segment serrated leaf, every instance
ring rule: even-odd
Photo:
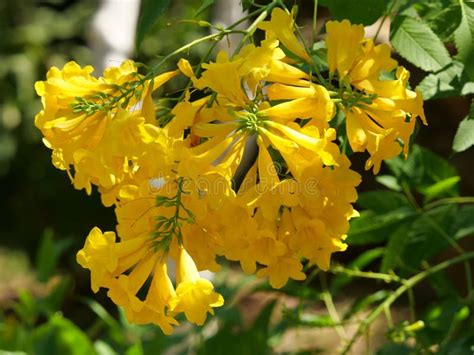
[[[150,30],[157,20],[168,8],[172,0],[142,0],[139,18],[137,27],[135,44],[137,49],[138,49],[146,34]]]
[[[323,1],[319,3],[322,5],[327,6],[336,19],[339,20],[348,19],[351,23],[356,24],[371,25],[378,19],[383,16],[386,10],[388,3],[387,1],[377,0],[332,0],[330,1]]]
[[[466,64],[466,69],[471,79],[474,80],[474,67],[472,64],[474,60],[474,3],[466,1],[460,0],[459,1],[462,16],[460,25],[454,34],[455,43],[458,51],[457,57]]]
[[[449,66],[438,72],[427,75],[416,88],[421,91],[424,100],[435,99],[452,96],[459,96],[461,93],[466,80],[464,73],[464,64],[454,59]]]
[[[440,11],[436,11],[436,15],[428,19],[428,23],[433,32],[439,36],[443,41],[448,39],[460,25],[462,17],[461,8],[459,4],[452,4],[444,9]]]
[[[440,40],[427,25],[410,17],[404,16],[398,16],[392,24],[391,39],[391,43],[400,55],[416,66],[426,71],[431,72],[439,70],[450,64],[451,60],[448,51]]]
[[[463,119],[459,125],[453,141],[453,145],[452,147],[455,152],[461,152],[466,150],[470,148],[474,143],[474,99],[471,103],[470,111],[467,117]]]

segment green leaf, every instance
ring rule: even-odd
[[[430,190],[429,188],[441,181],[458,176],[455,168],[444,159],[429,150],[414,144],[407,161],[400,157],[396,157],[385,162],[394,175],[401,183],[405,184],[413,190],[423,193]],[[439,196],[443,195],[448,196],[457,196],[459,193],[459,184],[455,183],[448,189],[445,185],[443,191],[438,191]]]
[[[86,335],[76,326],[70,321],[64,318],[60,315],[56,314],[45,324],[35,329],[33,335],[33,342],[34,354],[42,355],[57,354],[86,355],[95,354],[94,347]]]
[[[397,178],[391,175],[380,175],[375,177],[375,180],[382,185],[394,191],[402,191],[402,188],[399,183]]]
[[[404,265],[413,268],[419,268],[421,264],[424,260],[428,261],[442,252],[447,249],[455,242],[455,232],[454,228],[458,209],[458,205],[447,205],[437,207],[425,212],[416,220],[412,223],[411,228],[407,233],[407,244],[403,250],[403,254],[399,254]]]
[[[297,325],[308,327],[314,327],[318,328],[329,327],[333,327],[335,324],[330,315],[324,314],[318,314],[304,313],[299,316],[299,317],[296,322]]]
[[[203,342],[196,352],[199,355],[225,354],[229,355],[254,354],[260,354],[264,355],[270,353],[270,349],[268,345],[270,321],[270,317],[275,305],[275,300],[266,305],[252,325],[247,329],[240,329],[242,322],[235,323],[235,321],[226,321],[222,322],[216,334]],[[236,343],[235,339],[240,339]]]
[[[472,64],[474,60],[474,3],[470,1],[459,0],[459,4],[461,9],[462,18],[459,26],[454,35],[455,42],[458,53],[457,57],[466,64],[466,69],[471,79],[474,80],[474,67]]]
[[[373,191],[365,192],[360,193],[357,201],[357,205],[365,209],[371,210],[380,214],[387,213],[402,207],[409,207],[410,204],[406,197],[402,194],[397,192],[382,190],[377,190]]]
[[[439,70],[448,65],[451,61],[448,51],[440,40],[427,25],[410,17],[404,16],[400,16],[395,18],[392,24],[391,39],[392,44],[399,54],[414,65],[426,71],[430,72]]]
[[[440,302],[434,303],[427,311],[423,318],[426,327],[420,332],[427,341],[434,344],[439,344],[441,340],[448,336],[453,329],[469,315],[469,308],[457,298],[451,298]],[[466,329],[471,337],[473,333]],[[469,354],[469,352],[461,352],[461,354]],[[444,354],[452,354],[448,353],[444,352]]]
[[[399,226],[391,236],[387,244],[385,253],[381,263],[380,272],[388,272],[389,270],[393,270],[400,264],[405,247],[408,243],[409,239],[409,233],[412,227],[411,221],[407,221]]]
[[[351,220],[347,241],[351,245],[361,245],[384,242],[397,227],[406,223],[407,219],[415,215],[416,211],[410,207],[402,207],[384,214],[379,215],[371,211],[363,211],[359,217]]]
[[[81,300],[104,322],[107,327],[108,333],[111,339],[118,343],[122,343],[126,342],[126,335],[117,320],[109,314],[107,310],[100,304],[92,299],[85,298]]]
[[[118,354],[110,345],[105,342],[101,340],[98,340],[94,342],[94,348],[97,354],[98,355],[116,355]]]
[[[414,354],[414,349],[405,344],[392,343],[388,343],[384,345],[377,351],[376,355],[410,355]]]
[[[452,228],[453,237],[455,240],[459,240],[463,238],[474,234],[474,206],[470,205],[471,206],[465,206],[459,209],[456,214],[454,222]]]
[[[46,229],[41,240],[40,246],[39,246],[36,257],[36,267],[38,275],[38,279],[44,282],[48,280],[53,274],[59,258],[66,249],[72,245],[72,240],[70,239],[53,240],[53,233],[51,229]]]
[[[253,4],[253,0],[242,0],[240,1],[242,8],[242,10],[245,11],[249,10],[250,8]]]
[[[424,202],[428,202],[441,195],[445,194],[450,191],[455,187],[456,187],[461,178],[458,176],[453,176],[437,182],[434,184],[425,188],[421,189],[421,191],[425,197]]]
[[[204,12],[211,6],[214,4],[215,0],[203,0],[201,5],[194,15],[194,18],[196,18],[198,17]]]
[[[468,79],[464,71],[464,64],[456,60],[453,60],[450,65],[447,66],[440,71],[427,75],[419,84],[416,88],[422,92],[424,100],[435,99],[452,96],[461,96]]]
[[[336,19],[339,20],[348,19],[351,23],[356,24],[371,25],[378,19],[384,15],[387,7],[388,1],[382,0],[333,0],[329,1],[320,1],[319,3],[324,6],[327,6]]]
[[[474,94],[474,81],[470,82],[468,82],[464,84],[461,90],[461,95],[464,96],[471,94]]]
[[[130,347],[126,350],[125,355],[142,355],[144,354],[142,345],[140,341],[139,341],[134,344],[134,345]]]
[[[137,28],[135,45],[137,49],[138,49],[146,34],[152,27],[159,17],[163,15],[170,5],[172,0],[142,0],[139,18]]]
[[[366,309],[371,305],[382,301],[390,295],[390,290],[380,290],[376,292],[363,297],[358,299],[353,303],[351,307],[344,315],[343,319],[346,320],[348,319],[357,313],[362,311]]]
[[[457,29],[461,22],[462,17],[461,8],[458,4],[451,4],[451,5],[443,9],[436,11],[435,15],[427,19],[426,20],[431,28],[435,34],[439,36],[441,40],[445,41],[449,39],[456,29]]]
[[[474,99],[471,103],[470,111],[467,117],[463,119],[459,125],[453,141],[453,147],[452,147],[455,152],[461,152],[466,150],[470,148],[474,143]]]

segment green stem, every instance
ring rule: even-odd
[[[393,1],[390,7],[387,12],[383,17],[380,24],[377,29],[376,33],[375,33],[373,41],[375,42],[376,41],[379,34],[383,25],[387,18],[389,16],[393,9],[397,1],[398,0],[393,0]]]
[[[325,304],[332,321],[336,324],[341,323],[341,321],[333,301],[332,296],[328,288],[326,277],[326,273],[320,273],[320,277],[322,292],[321,296]],[[338,325],[339,326],[335,326],[335,329],[341,339],[347,340],[347,334],[342,326]]]
[[[356,332],[343,349],[342,354],[347,354],[351,349],[355,342],[365,331],[372,322],[384,311],[385,307],[389,307],[391,305],[403,294],[408,290],[412,288],[429,276],[445,269],[451,266],[474,258],[474,252],[470,252],[445,261],[438,264],[429,269],[419,273],[407,280],[379,305],[361,322]]]
[[[467,197],[454,197],[441,199],[427,204],[422,208],[425,210],[429,210],[433,208],[441,205],[450,204],[463,204],[474,203],[474,197],[469,196]]]
[[[317,29],[317,16],[318,4],[318,0],[314,0],[313,20],[312,23],[312,44],[314,44],[316,39]]]
[[[351,269],[344,268],[343,266],[336,266],[329,270],[334,273],[341,273],[346,275],[364,278],[381,280],[388,283],[395,282],[399,283],[405,281],[397,275],[392,275],[381,273],[369,272]]]

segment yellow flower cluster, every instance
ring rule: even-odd
[[[115,232],[103,232],[94,226],[77,256],[78,264],[90,270],[92,291],[105,288],[112,301],[123,308],[129,321],[138,324],[155,323],[167,334],[172,332],[178,314],[183,313],[188,321],[201,325],[213,308],[222,306],[224,301],[209,281],[201,277],[198,270],[218,271],[217,255],[240,263],[244,271],[268,278],[273,288],[283,287],[289,279],[304,280],[303,261],[325,270],[329,268],[331,253],[347,249],[344,241],[351,218],[358,214],[351,205],[358,199],[356,189],[361,177],[351,169],[348,157],[340,151],[333,122],[337,110],[345,111],[348,141],[354,151],[368,151],[370,156],[366,167],[378,172],[382,160],[407,152],[416,117],[424,119],[421,95],[407,89],[408,72],[391,59],[389,47],[364,39],[363,27],[351,25],[348,21],[328,23],[326,44],[329,71],[326,79],[317,77],[311,53],[297,37],[292,15],[276,7],[269,20],[257,25],[266,33],[261,45],[249,44],[232,56],[220,51],[215,62],[204,63],[198,75],[187,60],[179,59],[178,70],[158,75],[139,75],[135,63],[127,61],[117,68],[108,69],[101,78],[92,77],[92,67],[82,68],[71,61],[61,70],[52,67],[45,81],[36,83],[36,90],[42,98],[44,108],[34,120],[44,136],[44,142],[52,151],[54,166],[67,171],[75,187],[90,193],[93,185],[98,188],[105,206],[114,206],[118,224]],[[171,111],[169,119],[157,120],[151,93],[179,73],[189,78],[191,84]],[[176,265],[176,279],[171,281],[167,268],[170,261]],[[395,79],[383,79],[396,69]]]
[[[391,58],[390,47],[385,44],[375,45],[372,39],[364,39],[364,29],[362,25],[351,25],[349,21],[345,20],[341,22],[330,21],[326,24],[327,34],[326,42],[327,50],[327,57],[330,76],[337,74],[338,78],[340,91],[349,90],[341,95],[346,104],[342,108],[346,115],[346,130],[351,147],[354,152],[369,151],[370,157],[366,163],[366,169],[373,167],[374,173],[378,173],[382,161],[399,155],[402,150],[406,157],[408,153],[410,137],[413,133],[417,117],[421,118],[424,124],[427,124],[423,109],[423,100],[420,92],[413,92],[407,88],[409,73],[405,68],[398,66],[396,61]],[[395,78],[384,79],[383,75],[396,70]],[[357,101],[350,100],[355,97]]]

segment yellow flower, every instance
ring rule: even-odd
[[[165,73],[154,78],[152,88],[150,80],[146,81],[138,74],[136,65],[131,61],[124,61],[120,67],[106,69],[103,77],[96,78],[91,75],[93,68],[89,66],[82,68],[75,62],[66,63],[62,70],[54,67],[49,70],[46,81],[39,81],[35,85],[38,95],[42,97],[43,109],[35,118],[35,125],[43,132],[45,145],[53,150],[53,163],[57,168],[71,172],[70,167],[74,165],[75,177],[71,176],[77,189],[85,188],[90,195],[92,183],[107,191],[134,172],[129,163],[141,155],[140,143],[148,144],[157,137],[151,125],[155,123],[155,112],[151,98],[151,92],[176,75],[176,71]],[[138,83],[143,80],[141,86],[142,94],[127,99],[117,87],[123,87],[125,91],[134,83]],[[106,105],[116,99],[117,105],[109,109]],[[111,198],[105,200],[110,204]],[[105,106],[103,111],[99,106]]]
[[[266,31],[266,37],[271,39],[276,38],[289,50],[296,55],[306,61],[311,61],[303,45],[298,40],[294,32],[295,30],[295,24],[292,15],[279,8],[275,8],[272,12],[270,21],[265,21],[259,24],[257,27]]]
[[[348,20],[343,20],[342,22],[334,21],[328,21],[326,24],[327,38],[326,36],[327,58],[330,73],[338,72],[340,81],[344,79],[344,78],[352,68],[356,59],[362,54],[362,48],[361,44],[364,38],[364,27],[361,25],[351,25]]]
[[[213,286],[211,282],[200,277],[194,262],[184,248],[180,248],[177,264],[177,281],[176,296],[170,302],[171,308],[173,312],[184,312],[187,320],[198,325],[204,324],[208,312],[214,314],[213,308],[222,306],[224,303],[223,297],[219,294],[213,291]]]
[[[271,85],[268,89],[268,96],[270,100],[292,100],[274,106],[265,110],[268,115],[277,119],[294,120],[297,118],[304,119],[311,118],[324,121],[330,121],[333,117],[335,113],[335,107],[333,102],[330,97],[328,92],[323,86],[314,84],[307,82],[307,86],[291,86],[278,83]]]
[[[423,101],[420,93],[407,89],[409,73],[404,67],[397,67],[397,62],[391,58],[390,47],[385,44],[375,45],[372,40],[363,40],[364,30],[362,26],[352,25],[346,20],[341,22],[333,21],[327,23],[327,36],[326,41],[330,73],[339,72],[339,81],[350,85],[354,88],[343,93],[341,107],[346,114],[346,129],[349,142],[353,151],[360,152],[367,150],[370,156],[366,163],[366,169],[373,168],[375,175],[379,172],[382,161],[399,155],[402,149],[406,158],[408,154],[410,137],[414,130],[417,116],[421,118],[422,122],[426,125],[426,119],[423,110]],[[395,80],[385,80],[381,78],[382,73],[391,73],[396,67]],[[340,90],[345,89],[344,84],[340,84]]]
[[[303,280],[307,277],[302,271],[303,267],[299,260],[289,257],[279,257],[276,262],[261,269],[257,272],[257,276],[262,277],[268,277],[270,285],[274,288],[281,288],[287,283],[289,278],[296,280]]]

